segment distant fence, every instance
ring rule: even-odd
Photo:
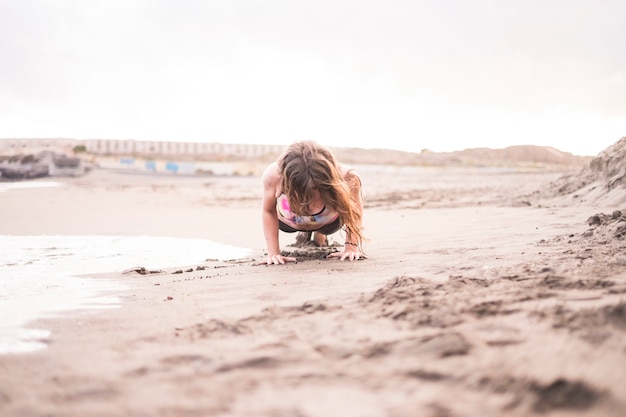
[[[80,140],[76,139],[54,138],[47,139],[35,138],[22,138],[18,139],[0,139],[0,152],[14,154],[35,150],[65,149],[70,150],[78,146],[83,146],[87,152],[97,155],[144,155],[211,156],[234,156],[250,158],[268,155],[280,154],[284,149],[284,145],[252,144],[230,144],[215,142],[210,143],[196,142],[148,141],[100,139],[88,139]]]

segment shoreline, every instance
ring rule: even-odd
[[[35,343],[37,349],[45,347],[45,341],[50,335],[42,336],[49,330],[29,327],[29,323],[50,317],[63,317],[78,313],[82,310],[93,310],[122,307],[118,297],[125,296],[129,281],[111,278],[94,280],[94,275],[103,274],[115,270],[119,273],[135,268],[136,263],[147,265],[151,272],[185,259],[199,262],[205,260],[204,255],[208,254],[217,259],[243,258],[248,255],[249,250],[206,240],[196,239],[167,238],[154,236],[90,236],[45,235],[29,236],[0,235],[0,246],[6,248],[0,255],[0,281],[3,296],[0,305],[0,355],[7,353],[20,353],[23,349],[32,350]]]

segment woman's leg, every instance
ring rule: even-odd
[[[324,226],[318,230],[314,232],[313,236],[313,240],[317,246],[327,246],[329,245],[327,236],[336,232],[340,230],[343,225],[338,217],[336,220],[331,223]]]
[[[303,231],[299,231],[296,236],[296,243],[299,244],[305,244],[311,240],[311,238],[312,232]]]
[[[286,224],[279,220],[279,230],[290,233],[297,232],[296,239],[296,244],[303,245],[309,243],[313,237],[313,241],[318,247],[328,246],[328,240],[327,236],[336,232],[341,229],[342,225],[338,217],[336,220],[331,223],[324,226],[315,232],[307,231],[299,231]]]
[[[320,247],[324,246],[328,246],[328,240],[326,235],[320,232],[299,231],[296,236],[296,244],[301,245],[306,245],[311,241],[311,237],[316,246]]]
[[[313,240],[315,244],[319,247],[326,246],[328,246],[328,240],[327,235],[322,233],[318,231],[317,231],[313,233]]]

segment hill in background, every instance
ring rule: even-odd
[[[419,153],[415,153],[383,149],[331,148],[338,159],[347,164],[378,164],[444,167],[540,167],[574,168],[581,167],[589,162],[594,158],[583,156],[577,156],[570,153],[560,151],[552,147],[528,145],[520,145],[500,149],[484,148],[473,148],[451,152],[439,152],[423,151]]]

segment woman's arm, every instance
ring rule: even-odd
[[[355,225],[362,231],[363,204],[361,180],[357,172],[349,166],[342,165],[340,168],[343,177],[350,189],[351,198],[352,204],[354,204],[353,208],[357,215],[358,223]],[[339,257],[341,261],[347,259],[356,260],[366,257],[362,250],[362,238],[353,234],[350,230],[346,230],[345,242],[343,251],[332,253],[328,257]]]
[[[263,174],[262,179],[263,188],[262,195],[262,223],[268,255],[262,263],[269,265],[274,264],[283,264],[291,261],[295,263],[296,259],[291,257],[284,257],[280,254],[279,235],[278,220],[276,208],[276,199],[277,189],[280,178],[276,164],[274,163],[269,166]]]

